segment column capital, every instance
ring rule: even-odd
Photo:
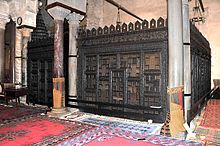
[[[48,13],[55,19],[53,20],[64,20],[64,19],[71,11],[67,9],[63,8],[59,6],[58,6],[48,9]]]
[[[75,13],[75,12],[71,13],[65,18],[68,20],[69,25],[79,25],[79,21],[85,16]]]

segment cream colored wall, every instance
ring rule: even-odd
[[[155,1],[147,0],[116,0],[114,1],[118,3],[121,5],[134,14],[135,14],[141,18],[144,19],[151,20],[152,18],[157,19],[160,17],[166,18],[167,13],[166,6],[166,0],[156,0],[156,3]],[[117,19],[117,15],[118,11],[116,7],[109,3],[105,1],[104,4],[104,24],[108,25],[112,24],[116,24]],[[137,21],[137,19],[133,17],[122,11],[120,11],[120,14],[122,23],[125,22],[133,22]]]
[[[206,37],[210,44],[210,46],[212,50],[212,80],[215,79],[220,79],[220,0],[203,0],[204,5],[205,9],[207,6],[207,15],[205,24],[199,25],[197,25],[197,26],[204,36]]]
[[[208,13],[205,24],[197,25],[197,26],[201,32],[207,39],[210,43],[210,44],[212,51],[212,79],[216,78],[220,78],[220,0],[203,0],[204,6],[206,9]],[[151,20],[152,18],[157,19],[160,17],[166,18],[167,16],[167,4],[166,0],[154,0],[156,1],[148,0],[113,0],[116,2],[120,4],[124,7],[128,9],[130,11],[143,19]],[[111,24],[116,24],[117,16],[117,8],[114,6],[105,1],[104,2],[104,8],[97,7],[96,9],[101,9],[101,11],[103,11],[102,15],[98,15],[101,17],[103,16],[103,22],[102,26],[106,25],[108,26]],[[122,23],[125,22],[133,22],[137,21],[137,19],[132,17],[125,13],[121,11],[121,19]],[[192,7],[194,6],[195,0],[190,1],[190,13],[192,17],[193,13]],[[88,0],[89,3],[90,0]]]

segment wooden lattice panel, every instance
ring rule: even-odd
[[[139,81],[128,81],[128,104],[134,105],[138,105],[142,104],[140,102],[140,90],[139,92],[140,88]]]
[[[148,70],[152,70],[152,69],[156,70],[160,70],[160,54],[158,53],[146,53],[145,56],[145,69]]]
[[[140,53],[138,54],[124,54],[120,55],[120,66],[121,68],[125,68],[127,69],[128,77],[139,77],[140,71]]]
[[[112,93],[113,103],[123,103],[124,99],[124,72],[122,71],[113,71],[112,74]]]
[[[145,76],[144,77],[144,89],[145,87],[144,94],[144,105],[152,107],[153,106],[160,107],[161,105],[160,94],[161,96],[161,84],[160,86],[161,78],[161,72],[160,65],[161,67],[160,56],[160,52],[157,52],[153,53],[145,53],[145,57],[144,72]],[[149,113],[153,112],[155,115],[154,111],[148,111]]]

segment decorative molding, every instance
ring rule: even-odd
[[[79,25],[80,20],[85,16],[78,14],[74,12],[70,13],[66,18],[68,21],[69,25]]]
[[[71,7],[62,3],[58,2],[53,2],[55,3],[52,3],[48,5],[47,4],[46,10],[48,10],[56,7],[60,7],[68,10],[72,13],[74,12],[81,15],[85,15],[86,13],[77,9]]]
[[[164,23],[165,21],[164,19],[160,17],[156,22],[153,18],[150,22],[150,25],[148,25],[148,21],[144,20],[142,23],[138,21],[133,24],[133,23],[126,24],[124,23],[121,25],[115,25],[117,26],[112,25],[109,27],[105,26],[104,28],[99,27],[98,29],[93,28],[90,30],[80,30],[79,33],[79,45],[87,46],[96,45],[100,45],[120,43],[136,43],[148,41],[163,41],[167,40],[168,36],[167,32],[167,28]]]
[[[54,19],[55,20],[60,20],[64,21],[64,17],[65,19],[71,11],[62,7],[58,6],[54,7],[53,7],[49,9],[48,8],[48,12]]]

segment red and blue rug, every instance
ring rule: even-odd
[[[122,121],[116,121],[108,119],[102,119],[94,118],[88,117],[90,118],[83,118],[79,120],[82,122],[84,122],[97,125],[100,126],[107,126],[113,128],[117,128],[122,129],[128,131],[139,133],[146,134],[159,134],[160,130],[162,126],[162,124],[148,124],[138,123],[134,123]]]
[[[208,143],[216,143],[213,145],[220,145],[220,111],[219,113],[220,105],[220,100],[218,99],[211,99],[208,103],[204,111],[204,113],[201,119],[200,120],[198,127],[197,127],[195,132],[199,135],[205,137],[204,140],[205,141]]]
[[[21,119],[21,118],[18,120],[14,120],[8,123],[4,124],[0,126],[0,145],[3,146],[15,146],[34,145],[38,146],[47,145],[55,145],[64,141],[65,140],[76,137],[76,136],[94,128],[96,127],[94,126],[79,122],[64,120],[59,119],[57,118],[53,118],[45,116],[36,116],[34,117],[25,117]]]
[[[46,111],[46,109],[42,108],[33,107],[27,106],[15,106],[11,107],[3,105],[0,105],[0,123],[10,122],[9,121],[11,120],[24,117],[25,116],[36,115],[41,113],[45,113]]]
[[[140,146],[146,146],[165,145],[169,146],[173,145],[190,146],[202,146],[202,144],[197,142],[187,141],[171,138],[155,135],[146,135],[134,132],[124,130],[120,129],[117,129],[109,127],[104,126],[102,127],[98,127],[83,134],[72,139],[68,140],[65,141],[57,145],[60,146],[84,146],[82,145],[89,146],[135,146],[133,145]]]

